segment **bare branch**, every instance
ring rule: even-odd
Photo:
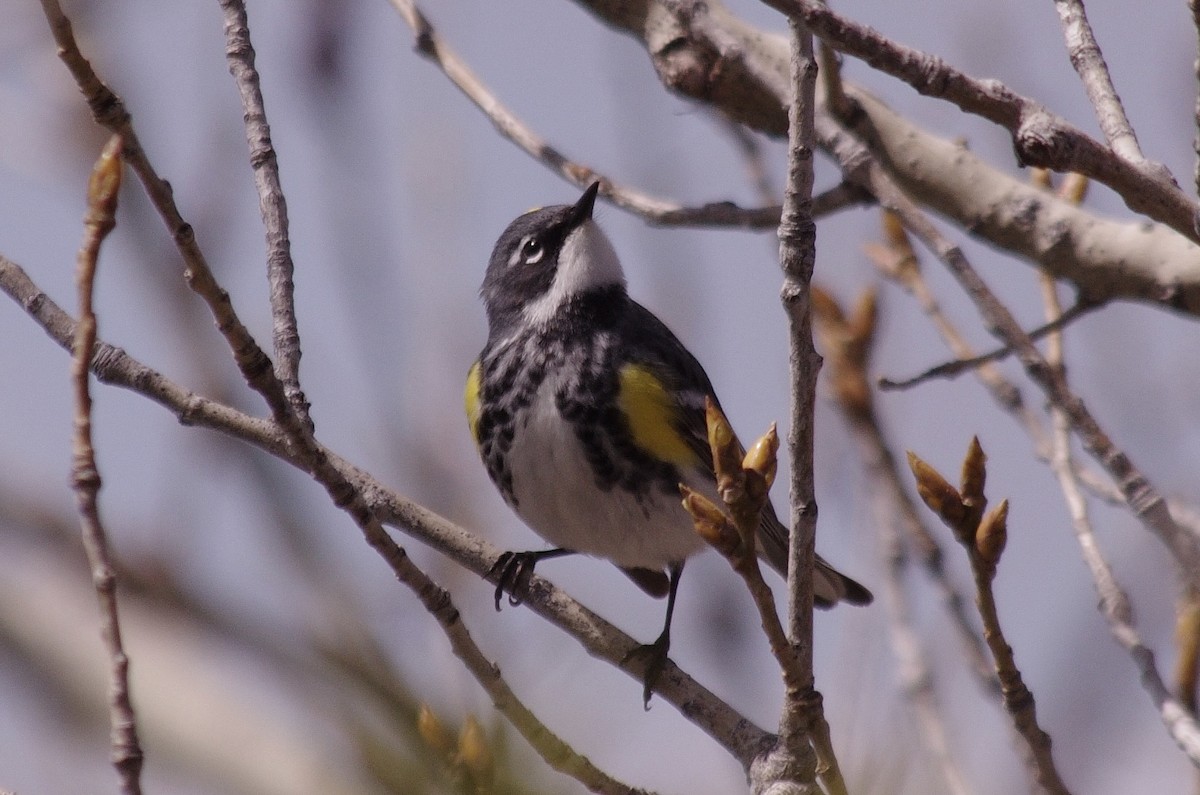
[[[295,311],[293,274],[294,266],[291,253],[286,199],[282,191],[276,154],[272,141],[249,32],[245,6],[242,0],[220,0],[225,19],[226,56],[243,104],[243,116],[267,243],[267,271],[273,322],[273,336],[277,375],[292,408],[303,421],[311,425],[307,402],[299,384],[300,340]]]
[[[1194,108],[1195,130],[1193,141],[1193,147],[1196,157],[1193,176],[1196,190],[1200,195],[1200,46],[1198,46],[1197,58],[1194,62],[1194,67],[1197,83],[1197,94]],[[1200,45],[1200,2],[1196,0],[1188,0],[1188,5],[1192,15],[1192,23],[1197,35],[1198,45]]]
[[[1084,446],[1118,484],[1132,513],[1166,545],[1175,557],[1184,576],[1194,582],[1200,582],[1200,544],[1175,523],[1161,495],[1140,469],[1110,439],[1083,403],[1069,388],[1062,377],[1051,368],[1012,316],[981,279],[958,247],[948,243],[931,223],[922,217],[905,218],[908,225],[915,221],[921,228],[914,230],[948,267],[978,307],[985,321],[1001,339],[1016,347],[1019,358],[1032,380],[1041,387],[1050,401],[1065,411]]]
[[[1099,607],[1114,637],[1130,654],[1138,671],[1140,681],[1150,696],[1168,733],[1193,764],[1200,767],[1200,729],[1195,718],[1177,698],[1173,696],[1159,674],[1152,650],[1145,645],[1135,627],[1132,607],[1127,596],[1118,583],[1099,549],[1071,459],[1069,438],[1072,426],[1069,416],[1062,407],[1055,405],[1052,409],[1054,422],[1052,466],[1064,495],[1084,561],[1088,567],[1100,599]]]
[[[251,417],[230,407],[188,392],[119,349],[99,341],[90,366],[99,379],[150,398],[177,416],[182,424],[211,428],[251,444],[306,472],[310,461],[290,443],[288,435],[274,422]],[[376,515],[481,576],[485,576],[502,552],[494,546],[391,490],[330,451],[320,448],[328,465],[336,468]],[[669,661],[656,684],[656,692],[717,741],[746,767],[774,740],[770,734],[757,727]],[[531,579],[525,605],[578,640],[590,654],[619,667],[637,642],[536,574]],[[16,264],[0,255],[0,289],[21,306],[62,348],[70,350],[77,325]],[[621,668],[640,681],[642,671]],[[391,562],[388,538],[381,553]]]
[[[716,202],[694,207],[686,207],[672,201],[659,199],[618,184],[587,166],[572,160],[537,134],[499,101],[458,55],[449,48],[413,0],[391,0],[393,5],[415,33],[417,51],[435,63],[446,75],[489,119],[501,135],[578,187],[583,188],[595,181],[601,182],[601,195],[617,206],[641,217],[653,224],[665,226],[694,226],[766,229],[778,226],[780,207],[742,208],[731,202]]]
[[[1174,555],[1184,576],[1193,582],[1200,582],[1200,540],[1180,528],[1171,516],[1160,493],[1124,452],[1113,443],[1083,403],[1047,365],[1044,358],[1011,314],[985,284],[958,246],[947,240],[931,221],[892,183],[873,160],[853,141],[834,125],[824,125],[829,139],[839,141],[835,151],[849,179],[864,180],[883,206],[897,212],[904,224],[944,263],[977,306],[985,323],[1003,342],[1015,348],[1019,359],[1033,381],[1041,387],[1049,400],[1064,408],[1084,446],[1119,486],[1128,506],[1143,525],[1160,539]]]
[[[645,790],[635,789],[616,780],[598,768],[557,736],[526,707],[503,679],[497,666],[486,657],[471,636],[447,591],[440,587],[413,563],[404,550],[388,537],[381,526],[361,528],[389,563],[398,579],[412,590],[425,608],[437,621],[450,643],[454,653],[489,696],[496,707],[552,768],[576,779],[591,791],[608,795],[649,795]],[[383,549],[376,545],[377,534],[387,540],[381,542]]]
[[[788,641],[795,657],[795,672],[785,680],[785,697],[779,724],[779,742],[757,770],[760,784],[771,781],[791,781],[800,787],[814,786],[805,754],[809,741],[817,752],[824,783],[836,794],[846,790],[829,738],[820,695],[813,678],[813,571],[817,513],[813,472],[815,440],[814,421],[816,386],[821,360],[814,347],[812,329],[811,286],[816,256],[816,227],[811,211],[813,180],[815,88],[817,72],[811,33],[797,20],[788,25],[791,39],[790,64],[791,97],[788,114],[788,163],[783,208],[779,224],[779,261],[783,273],[782,302],[789,321],[791,393],[791,416],[788,449],[792,467],[787,581],[788,603]]]
[[[921,736],[950,794],[965,795],[970,791],[949,749],[948,733],[933,681],[933,672],[914,626],[904,581],[910,559],[903,540],[906,531],[942,596],[971,668],[989,696],[999,696],[999,685],[984,654],[982,641],[967,617],[964,600],[943,569],[941,547],[922,521],[901,482],[895,458],[886,441],[874,404],[867,369],[876,326],[875,296],[872,290],[859,302],[852,318],[846,315],[832,297],[814,285],[814,319],[831,372],[827,380],[837,405],[859,445],[868,482],[872,516],[886,570],[884,591],[890,637],[904,693],[913,709]]]
[[[977,369],[984,364],[1003,359],[1016,352],[1013,346],[1006,344],[989,352],[967,358],[956,359],[930,368],[914,376],[899,380],[884,378],[879,379],[880,389],[891,390],[906,389],[937,378],[953,378],[965,372]],[[1030,340],[1037,340],[1050,334],[1058,332],[1068,324],[1101,306],[1086,300],[1080,300],[1065,313],[1061,313],[1054,319],[1027,333]]]
[[[789,321],[792,398],[791,423],[788,446],[792,461],[791,504],[791,541],[789,551],[789,634],[791,642],[799,647],[806,679],[812,680],[812,577],[816,516],[813,462],[815,440],[813,422],[817,378],[821,364],[813,344],[810,290],[816,255],[816,227],[809,211],[813,181],[813,119],[816,72],[811,36],[801,24],[792,24],[792,73],[794,97],[789,112],[788,176],[778,234],[780,242],[779,256],[784,279],[781,295]]]
[[[140,778],[144,757],[138,738],[137,724],[129,689],[129,660],[122,642],[116,591],[116,577],[105,531],[99,515],[98,494],[101,484],[92,438],[92,400],[89,387],[89,368],[97,338],[97,319],[93,309],[93,297],[99,251],[104,240],[115,226],[115,215],[122,168],[120,135],[113,135],[95,165],[88,186],[88,207],[84,220],[84,236],[78,256],[77,281],[80,320],[74,332],[72,372],[75,402],[72,483],[76,492],[84,544],[101,613],[101,634],[109,657],[112,760],[121,782],[121,791],[127,795],[141,795]]]
[[[969,359],[975,356],[974,350],[954,323],[947,317],[924,278],[917,255],[899,216],[890,211],[885,211],[883,218],[888,246],[867,245],[867,254],[880,273],[897,284],[916,301],[919,307],[942,337],[948,349],[960,359]],[[973,371],[1002,409],[1014,416],[1034,441],[1035,449],[1043,456],[1048,457],[1049,443],[1038,415],[1028,407],[1019,389],[1001,374],[993,364],[986,363]]]
[[[156,173],[140,143],[129,114],[121,100],[102,82],[80,51],[69,21],[57,0],[42,0],[42,6],[58,47],[58,53],[73,75],[97,123],[122,137],[126,160],[139,178],[151,201],[167,226],[185,263],[185,278],[190,288],[204,299],[246,382],[261,394],[277,419],[289,417],[290,407],[270,360],[237,316],[228,294],[217,282],[195,239],[193,229],[182,217],[174,201],[170,185]]]
[[[1118,298],[1145,301],[1200,316],[1200,246],[1164,225],[1117,221],[1092,215],[1026,184],[993,167],[957,143],[934,136],[893,111],[860,87],[844,82],[845,96],[856,112],[836,117],[870,147],[893,181],[910,195],[978,236],[1076,284],[1079,291],[1095,300]],[[787,55],[783,39],[743,23],[714,0],[705,3],[653,0],[575,0],[603,20],[641,42],[666,86],[775,137],[786,135]],[[1164,201],[1178,224],[1191,229],[1190,200],[1172,188]],[[818,106],[817,121],[835,122],[836,103],[826,100],[826,107]],[[818,132],[818,145],[833,156],[836,142]],[[1110,153],[1101,155],[1124,170],[1132,167]],[[1142,180],[1134,180],[1124,189],[1120,192],[1141,190]],[[894,57],[893,51],[881,51],[881,57]]]
[[[992,586],[1007,538],[1008,503],[1005,499],[985,514],[984,484],[986,477],[986,459],[977,439],[973,439],[963,462],[961,484],[956,490],[935,469],[911,452],[907,455],[919,493],[927,505],[952,531],[966,552],[976,586],[976,601],[984,628],[984,638],[992,654],[1004,704],[1025,744],[1027,767],[1039,786],[1048,793],[1068,795],[1069,791],[1057,771],[1051,751],[1051,739],[1038,725],[1034,695],[1025,684],[1001,625]]]
[[[1012,136],[1015,152],[1023,164],[1047,167],[1062,172],[1079,172],[1107,185],[1120,194],[1130,208],[1166,224],[1193,241],[1200,241],[1194,221],[1198,205],[1180,190],[1164,165],[1142,160],[1134,162],[1115,156],[1111,150],[1033,100],[1020,95],[998,81],[978,80],[961,73],[941,59],[896,43],[870,28],[835,13],[818,0],[764,0],[790,18],[803,20],[813,31],[837,50],[861,59],[874,68],[905,81],[922,94],[950,101],[965,111],[982,116],[1008,130]]]
[[[1080,77],[1097,116],[1098,122],[1108,144],[1117,155],[1133,163],[1141,164],[1144,158],[1115,87],[1099,46],[1089,23],[1081,0],[1054,0],[1062,24],[1069,57]]]

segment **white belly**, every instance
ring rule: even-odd
[[[605,558],[621,566],[660,569],[670,563],[680,562],[704,547],[677,495],[652,487],[639,498],[618,485],[604,491],[597,484],[581,444],[569,424],[560,417],[554,406],[555,379],[549,377],[542,385],[524,419],[517,424],[509,456],[517,513],[536,533],[555,546]]]

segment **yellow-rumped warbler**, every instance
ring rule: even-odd
[[[646,698],[667,652],[676,591],[685,560],[705,546],[680,500],[680,482],[718,501],[704,413],[706,398],[716,399],[708,376],[693,356],[657,317],[628,296],[622,267],[609,240],[591,217],[599,183],[593,183],[576,203],[532,210],[514,220],[497,241],[480,291],[490,328],[486,346],[468,374],[465,401],[470,427],[490,477],[514,511],[556,549],[506,554],[497,565],[496,609],[506,587],[518,604],[522,585],[539,559],[577,552],[609,559],[652,596],[668,596],[666,620],[661,636],[650,646]],[[840,601],[868,605],[871,592],[817,557],[813,585],[815,604],[827,608]],[[758,533],[760,555],[777,571],[786,573],[788,532],[767,502]]]

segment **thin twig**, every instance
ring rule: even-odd
[[[993,655],[1006,709],[1011,715],[1019,733],[1026,741],[1030,764],[1038,782],[1045,791],[1059,795],[1069,795],[1069,790],[1058,774],[1051,751],[1051,738],[1038,724],[1034,696],[1024,682],[1011,647],[1005,638],[999,618],[990,577],[978,563],[972,562],[972,569],[976,582],[978,607],[984,628],[984,637]]]
[[[817,380],[822,362],[813,344],[811,288],[816,256],[816,225],[811,213],[815,139],[814,122],[817,69],[811,33],[801,21],[789,21],[791,42],[790,71],[792,98],[789,106],[788,165],[783,207],[779,225],[779,259],[784,279],[780,294],[789,323],[789,361],[792,396],[788,449],[792,470],[790,489],[791,516],[788,552],[788,638],[796,653],[797,681],[788,683],[779,725],[782,758],[797,758],[802,742],[811,742],[819,761],[822,780],[835,794],[846,790],[829,737],[820,694],[813,679],[813,575],[817,512],[814,481],[814,422]]]
[[[1162,496],[1145,475],[1107,435],[1083,402],[1046,363],[1044,358],[1012,315],[981,279],[960,248],[947,239],[918,207],[896,186],[866,150],[832,120],[818,119],[818,131],[829,141],[848,179],[864,182],[884,207],[896,212],[904,224],[950,271],[977,307],[986,325],[1002,342],[1015,348],[1019,360],[1030,377],[1044,392],[1048,400],[1064,408],[1084,446],[1117,484],[1134,516],[1165,545],[1175,558],[1183,576],[1200,586],[1200,540],[1178,526],[1172,517]]]
[[[980,279],[958,248],[947,243],[930,223],[913,208],[911,216],[906,215],[905,222],[911,230],[913,221],[921,226],[917,234],[947,265],[977,305],[986,322],[1005,340],[1016,344],[1021,361],[1030,377],[1043,389],[1054,408],[1061,411],[1084,446],[1118,484],[1127,504],[1138,519],[1162,541],[1175,556],[1181,575],[1194,585],[1200,577],[1200,553],[1197,549],[1197,540],[1176,524],[1160,494],[1123,452],[1114,445],[1078,398],[1069,389],[1062,374],[1049,365],[1002,304]],[[1174,709],[1178,704],[1162,686],[1154,668],[1153,657],[1139,642],[1118,637],[1133,654],[1143,672],[1143,682],[1163,717],[1169,732],[1195,764],[1200,764],[1200,745],[1194,741],[1200,737],[1195,721],[1183,711]]]
[[[953,353],[961,359],[971,359],[975,353],[954,323],[945,315],[924,278],[918,260],[900,220],[895,214],[884,211],[884,224],[889,242],[888,247],[869,243],[867,250],[868,256],[881,274],[897,284],[914,299]],[[985,364],[973,371],[1001,409],[1012,416],[1025,431],[1032,443],[1034,455],[1049,466],[1052,454],[1050,436],[1043,426],[1040,416],[1026,404],[1019,389],[991,364]],[[1125,499],[1120,490],[1102,474],[1075,462],[1077,478],[1094,495],[1114,506],[1125,506]],[[1200,538],[1200,514],[1195,515],[1195,522],[1186,522],[1179,517],[1189,508],[1177,500],[1168,500],[1170,509],[1177,522],[1189,533]]]
[[[1152,650],[1147,647],[1138,634],[1133,619],[1133,609],[1099,549],[1087,514],[1086,505],[1072,466],[1069,448],[1070,422],[1064,411],[1057,406],[1052,409],[1054,416],[1055,471],[1066,499],[1083,558],[1090,571],[1100,599],[1100,607],[1115,639],[1130,653],[1137,668],[1142,685],[1149,693],[1170,736],[1196,766],[1200,766],[1200,728],[1181,702],[1172,695],[1158,672]]]
[[[817,67],[812,58],[811,35],[801,24],[791,25],[794,98],[789,113],[790,126],[787,181],[778,234],[780,245],[779,257],[784,279],[781,295],[789,323],[790,352],[789,357],[792,390],[791,423],[788,448],[792,462],[791,501],[791,541],[789,553],[789,599],[788,628],[792,643],[800,646],[807,677],[811,678],[812,648],[812,576],[816,514],[813,475],[815,390],[821,362],[813,344],[810,290],[816,255],[816,226],[809,212],[813,179],[813,100]]]
[[[1196,88],[1197,92],[1194,107],[1194,127],[1193,147],[1196,157],[1193,177],[1195,190],[1200,194],[1200,0],[1188,0],[1188,4],[1192,17],[1192,22],[1198,43],[1197,54],[1193,67],[1197,85]]]
[[[975,583],[977,605],[984,628],[984,637],[991,653],[1000,683],[1003,703],[1024,743],[1026,763],[1032,777],[1043,790],[1054,795],[1068,795],[1069,791],[1057,771],[1051,750],[1051,739],[1038,725],[1035,698],[1024,682],[1013,652],[1004,635],[994,595],[993,584],[1007,539],[1008,529],[1008,501],[1004,500],[990,511],[985,512],[986,458],[977,438],[973,438],[962,466],[961,485],[956,488],[931,466],[910,452],[908,456],[919,494],[928,507],[947,525],[966,552]]]
[[[1083,3],[1079,0],[1055,0],[1055,6],[1061,21],[1069,57],[1081,79],[1096,114],[1101,129],[1109,145],[1118,156],[1133,162],[1145,160],[1112,80],[1111,75],[1087,18]]]
[[[495,706],[527,741],[549,766],[579,781],[591,791],[608,795],[648,795],[647,791],[633,788],[616,780],[598,768],[555,734],[516,696],[501,675],[498,667],[488,659],[474,641],[447,591],[440,587],[413,563],[404,550],[387,536],[380,525],[376,528],[361,527],[364,533],[376,539],[378,533],[381,546],[376,547],[390,564],[398,579],[412,590],[425,608],[437,621],[449,641],[453,652],[490,697]]]
[[[1196,766],[1200,767],[1200,729],[1182,697],[1173,697],[1158,672],[1152,652],[1145,645],[1136,631],[1132,608],[1127,595],[1117,582],[1096,540],[1070,449],[1071,424],[1064,409],[1052,404],[1051,413],[1053,422],[1051,466],[1064,497],[1083,559],[1088,567],[1100,599],[1098,606],[1104,616],[1115,639],[1130,652],[1138,669],[1142,684],[1150,694],[1170,735]],[[1048,364],[1065,377],[1061,333],[1056,333],[1050,339],[1047,354]],[[1049,319],[1053,320],[1062,311],[1052,281],[1047,279],[1043,283],[1043,297]]]
[[[89,386],[89,368],[97,338],[97,319],[92,305],[99,251],[104,240],[115,226],[115,215],[122,168],[120,135],[112,135],[95,166],[88,184],[88,208],[84,218],[84,235],[79,253],[76,278],[79,298],[79,321],[75,328],[72,373],[75,401],[72,481],[77,497],[83,540],[101,613],[101,633],[110,662],[109,708],[111,724],[112,760],[125,795],[140,795],[140,778],[144,757],[138,738],[137,725],[129,689],[129,659],[123,647],[118,611],[115,574],[105,530],[99,516],[98,495],[101,484],[92,438],[92,402]]]
[[[745,452],[727,418],[713,400],[706,400],[707,433],[716,477],[716,491],[724,505],[724,509],[681,482],[679,487],[696,532],[727,559],[734,571],[743,579],[758,611],[762,628],[777,663],[785,688],[785,709],[820,711],[820,695],[812,686],[811,668],[805,668],[801,649],[789,635],[779,617],[773,592],[763,578],[758,558],[757,539],[762,513],[778,468],[778,435],[774,425]],[[786,744],[783,737],[750,767],[751,783],[757,792],[783,782],[808,790],[815,785],[815,775],[822,775],[831,791],[843,794],[845,787],[828,739],[827,725],[797,731],[790,744]],[[798,697],[816,702],[799,707],[790,702]]]
[[[910,563],[902,542],[902,536],[891,515],[877,509],[873,513],[882,553],[885,559],[884,600],[888,615],[889,636],[896,659],[899,679],[905,695],[912,707],[924,745],[942,779],[947,791],[955,795],[968,795],[971,791],[949,746],[948,732],[933,680],[934,674],[925,654],[920,637],[912,622],[912,613],[905,586],[905,577]]]
[[[905,582],[910,560],[904,541],[906,531],[945,598],[956,631],[964,640],[969,664],[985,687],[999,696],[999,685],[983,652],[983,642],[967,618],[963,599],[944,571],[941,547],[924,525],[901,481],[896,461],[886,440],[874,404],[868,373],[869,356],[874,343],[877,313],[874,291],[867,292],[850,318],[830,295],[814,286],[814,315],[824,354],[831,371],[826,384],[859,445],[866,473],[871,509],[886,573],[884,591],[890,637],[905,695],[917,718],[917,727],[949,793],[965,795],[970,791],[949,749],[948,733],[934,685],[933,672],[913,623]]]
[[[413,0],[391,0],[392,4],[416,34],[416,51],[435,63],[459,90],[485,114],[502,136],[579,188],[583,188],[595,181],[601,182],[600,194],[617,206],[635,214],[652,224],[662,226],[689,226],[770,229],[778,227],[780,209],[778,205],[744,209],[731,201],[714,202],[692,207],[654,197],[630,187],[622,186],[588,166],[571,159],[536,133],[510,110],[490,91],[470,68],[441,38],[427,18]],[[836,189],[820,202],[821,212],[830,213],[864,200],[861,194]]]
[[[888,466],[900,504],[905,506],[905,524],[921,556],[924,567],[940,592],[963,646],[964,653],[977,682],[984,691],[999,696],[999,684],[985,655],[983,643],[967,615],[966,601],[955,585],[950,582],[944,568],[944,554],[938,541],[920,519],[907,492],[899,484],[894,459]],[[945,315],[923,276],[918,258],[898,217],[890,211],[884,211],[884,226],[887,231],[888,246],[869,246],[868,255],[880,273],[894,281],[917,301],[918,305],[942,336],[951,351],[962,358],[972,357],[973,350],[951,320]],[[1048,453],[1049,448],[1042,427],[1037,415],[1025,405],[1019,390],[990,363],[976,369],[976,375],[1003,409],[1017,418],[1035,440],[1035,447]],[[868,422],[865,429],[880,436],[880,441],[869,444],[868,451],[879,448],[891,456],[877,422]]]
[[[97,123],[122,137],[126,161],[138,176],[151,201],[167,226],[185,264],[185,279],[192,290],[204,299],[246,382],[262,395],[276,418],[289,416],[290,407],[280,382],[275,376],[271,361],[237,316],[228,294],[216,281],[206,259],[196,242],[192,228],[182,217],[174,201],[171,186],[156,173],[140,143],[129,114],[120,98],[99,78],[79,49],[69,20],[57,0],[42,0],[42,7],[58,47],[58,54],[74,77]]]
[[[293,274],[294,268],[290,245],[287,203],[281,186],[277,156],[273,146],[248,26],[246,10],[242,0],[219,0],[225,17],[226,57],[243,105],[243,118],[267,242],[267,272],[273,324],[273,338],[277,375],[292,408],[304,422],[311,424],[307,403],[299,383],[300,340],[295,311]]]
[[[1130,208],[1168,225],[1191,240],[1200,242],[1200,235],[1195,226],[1198,204],[1179,189],[1166,166],[1142,159],[1135,162],[1114,155],[1110,149],[1033,100],[1018,94],[998,81],[977,80],[957,70],[941,59],[895,42],[871,28],[832,11],[821,0],[763,0],[792,19],[803,20],[815,34],[841,52],[863,60],[873,68],[902,80],[921,93],[951,102],[963,110],[980,116],[1010,131],[1015,152],[1024,165],[1041,166],[1062,172],[1078,172],[1107,185],[1120,194]]]
[[[1070,389],[1062,375],[1049,365],[1007,309],[990,290],[967,260],[961,249],[945,240],[937,229],[913,207],[904,221],[946,264],[976,305],[985,321],[999,338],[1017,349],[1019,359],[1032,380],[1041,388],[1050,402],[1064,410],[1084,446],[1118,484],[1131,511],[1173,554],[1184,576],[1200,586],[1200,543],[1175,523],[1162,496],[1141,470],[1110,439],[1085,405]]]
[[[102,382],[114,384],[149,398],[175,415],[182,424],[210,428],[251,444],[306,472],[309,460],[290,443],[288,435],[273,421],[251,417],[233,408],[188,391],[113,346],[98,341],[90,367]],[[353,484],[380,520],[395,526],[481,576],[490,570],[502,551],[394,491],[323,447],[325,459]],[[656,685],[656,694],[676,707],[747,767],[774,738],[749,721],[669,661]],[[640,678],[643,672],[622,667],[622,661],[638,643],[542,578],[534,574],[524,605],[576,639],[590,654],[625,670],[631,677]],[[70,351],[77,324],[14,263],[0,254],[0,290],[8,294],[60,346]]]
[[[899,380],[880,378],[878,384],[882,390],[898,390],[907,389],[937,378],[953,378],[963,373],[979,368],[981,365],[1003,359],[1016,352],[1013,345],[1005,344],[989,352],[971,357],[952,360],[930,368],[914,376]],[[1067,311],[1059,315],[1056,319],[1028,332],[1027,335],[1030,340],[1037,340],[1053,332],[1057,332],[1073,321],[1100,307],[1101,304],[1081,299]]]

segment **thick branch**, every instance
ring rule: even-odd
[[[1163,225],[1106,220],[1061,202],[991,166],[958,145],[928,133],[889,109],[862,89],[846,83],[846,94],[862,111],[852,119],[855,130],[867,140],[893,178],[913,197],[980,237],[1075,283],[1080,293],[1097,300],[1134,298],[1200,316],[1200,247]],[[787,40],[746,25],[714,1],[701,4],[677,0],[575,0],[602,20],[637,39],[646,49],[665,86],[714,107],[731,118],[774,136],[786,135]],[[1158,188],[1160,181],[1149,177],[1150,189],[1173,206],[1174,227],[1193,239],[1191,202],[1176,189]],[[1110,152],[1106,159],[1128,171],[1131,167]],[[1067,162],[1057,166],[1059,170],[1087,171]],[[830,110],[818,107],[817,118],[831,119]],[[818,134],[818,144],[828,153],[832,145]],[[1144,181],[1139,178],[1128,189],[1141,191]]]
[[[251,444],[307,472],[308,460],[290,445],[287,434],[273,421],[258,419],[188,391],[114,347],[98,341],[91,363],[92,371],[101,381],[123,387],[161,404],[184,424],[210,428]],[[325,448],[320,449],[329,465],[336,468],[376,516],[444,554],[480,576],[485,576],[502,551],[393,491]],[[774,741],[772,736],[746,719],[669,661],[656,685],[656,693],[678,709],[746,766]],[[577,639],[589,653],[618,667],[637,642],[542,578],[534,575],[524,605]],[[77,323],[40,290],[16,264],[0,255],[0,290],[10,295],[64,350],[70,350]],[[627,670],[632,677],[639,678],[641,671]]]

